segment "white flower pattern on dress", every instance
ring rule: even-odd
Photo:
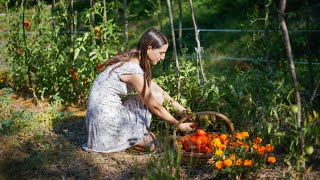
[[[125,74],[144,74],[144,72],[138,64],[131,62],[125,62],[123,65],[115,69],[112,69],[119,64],[109,66],[106,70],[99,74],[94,81],[90,91],[86,117],[86,124],[88,135],[88,139],[87,144],[83,144],[83,148],[88,151],[101,152],[107,152],[105,153],[120,151],[124,150],[140,142],[144,136],[148,133],[147,128],[149,128],[152,116],[148,109],[139,96],[135,94],[133,86],[120,80],[119,76]]]

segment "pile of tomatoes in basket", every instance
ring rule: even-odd
[[[186,135],[181,137],[177,140],[177,144],[181,147],[183,152],[205,153],[212,153],[212,148],[213,150],[214,144],[213,139],[220,135],[216,133],[207,133],[205,130],[201,129],[197,129],[195,134]]]

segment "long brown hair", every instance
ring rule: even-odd
[[[130,50],[125,51],[118,54],[114,57],[106,61],[102,66],[101,71],[104,71],[107,67],[111,65],[119,62],[122,61],[123,63],[121,63],[113,69],[120,67],[126,62],[130,61],[133,57],[134,58],[140,59],[140,66],[143,70],[145,72],[145,76],[147,80],[147,81],[149,85],[152,78],[152,73],[150,64],[148,59],[147,50],[150,45],[153,49],[157,49],[162,47],[163,45],[168,44],[168,40],[167,39],[159,30],[152,28],[148,30],[141,36],[141,37],[136,47]]]

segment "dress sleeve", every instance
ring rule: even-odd
[[[131,62],[127,62],[125,63],[120,67],[115,70],[115,71],[118,75],[118,76],[126,74],[144,74],[144,72],[138,64]]]

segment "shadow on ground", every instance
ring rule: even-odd
[[[89,179],[93,178],[96,179],[100,173],[99,167],[91,161],[89,156],[79,151],[79,148],[73,145],[62,137],[52,132],[47,132],[40,130],[35,134],[26,134],[1,137],[1,141],[4,147],[1,147],[0,170],[1,178],[6,179],[63,179],[67,178],[80,179]]]
[[[81,167],[84,169],[90,169],[91,175],[97,179],[134,179],[137,177],[142,177],[144,173],[147,162],[150,157],[149,153],[140,152],[133,150],[129,150],[121,152],[111,153],[95,153],[83,151],[80,146],[87,141],[87,135],[85,121],[85,116],[70,116],[62,119],[56,120],[53,126],[54,133],[58,135],[71,145],[77,148],[77,152],[89,158],[90,163],[86,163],[87,167]],[[89,174],[85,170],[84,172],[80,172],[80,174]],[[70,159],[70,163],[74,163],[74,161]]]
[[[70,142],[70,144],[73,144],[79,147],[84,143],[86,143],[87,139],[87,136],[85,122],[85,117],[74,116],[70,116],[56,121],[55,122],[53,126],[53,131],[57,134],[62,135],[66,140]]]

